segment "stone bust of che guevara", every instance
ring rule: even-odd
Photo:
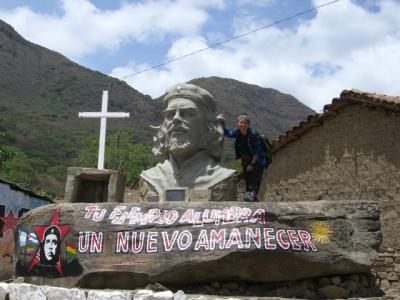
[[[183,188],[189,191],[210,191],[208,201],[236,201],[237,171],[221,167],[220,160],[222,155],[224,139],[223,128],[217,119],[215,99],[209,92],[193,84],[181,83],[175,85],[168,89],[163,100],[163,110],[164,119],[161,125],[157,127],[158,131],[153,139],[155,143],[153,154],[161,158],[162,162],[151,168],[141,173],[140,192],[143,201],[155,196],[162,202],[166,200],[166,191],[176,189]]]

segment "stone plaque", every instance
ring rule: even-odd
[[[166,190],[165,195],[166,202],[167,201],[171,202],[178,201],[187,201],[188,193],[188,189],[186,188],[178,188],[174,189],[170,189]]]
[[[153,196],[149,196],[147,200],[148,202],[152,202],[155,203],[160,201],[159,197],[160,198],[158,195],[151,195]]]

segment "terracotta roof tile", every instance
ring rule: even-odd
[[[372,93],[355,90],[345,90],[340,94],[340,98],[334,98],[331,104],[324,105],[323,113],[308,116],[306,120],[299,123],[299,125],[295,126],[277,139],[273,141],[273,151],[276,152],[291,142],[300,138],[304,134],[313,128],[318,127],[323,124],[325,120],[332,118],[336,115],[338,110],[350,105],[358,104],[382,108],[382,109],[400,112],[400,96],[389,96],[381,94]]]

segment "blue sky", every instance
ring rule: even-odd
[[[326,0],[154,0],[137,1],[120,0],[13,0],[0,2],[0,18],[10,24],[26,39],[61,53],[70,59],[86,67],[124,80],[133,87],[143,93],[157,98],[172,84],[199,77],[218,76],[232,78],[249,83],[277,89],[282,92],[291,94],[307,105],[319,111],[343,90],[351,88],[393,95],[400,95],[400,17],[400,1],[388,0],[377,1],[371,0],[341,0],[317,11],[247,36],[202,53],[133,77],[125,77],[146,68],[208,46],[212,44],[330,1]]]

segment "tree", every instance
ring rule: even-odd
[[[108,169],[118,170],[124,173],[127,178],[127,186],[133,186],[138,182],[141,171],[153,167],[158,161],[152,154],[150,145],[136,144],[132,142],[132,133],[125,130],[120,130],[108,136],[106,140],[105,161],[105,168]],[[97,166],[98,152],[98,136],[93,135],[83,140],[79,154],[79,156],[74,160],[74,164],[83,167],[95,168]]]
[[[3,144],[10,138],[10,134],[7,131],[3,125],[4,121],[5,120],[0,118],[0,171],[5,172],[7,172],[6,162],[10,160],[14,157],[15,153],[11,148]]]

